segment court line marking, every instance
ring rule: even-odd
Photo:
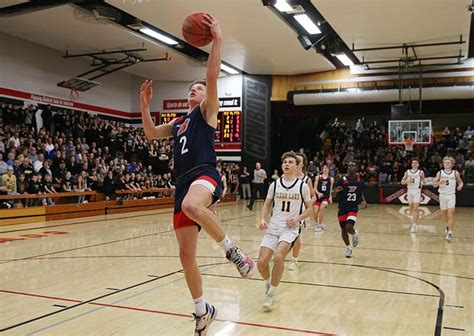
[[[342,289],[355,290],[386,293],[394,294],[409,295],[439,298],[439,295],[419,293],[415,293],[398,291],[387,290],[371,288],[356,287],[337,285],[324,284],[304,282],[300,282],[284,280],[281,280],[280,283],[295,285],[304,285],[309,286],[322,287]],[[216,274],[206,273],[201,273],[201,275],[206,276],[227,278],[240,279],[240,278],[236,276]],[[256,278],[252,278],[248,280],[262,281],[264,280]]]
[[[384,248],[372,247],[359,247],[358,245],[357,250],[377,250],[381,251],[400,252],[411,253],[415,251],[406,250],[388,249]],[[445,256],[447,255],[460,256],[474,257],[474,255],[470,254],[438,252],[428,251],[416,251],[416,253],[429,254],[437,254]],[[302,246],[315,246],[320,247],[337,248],[341,249],[344,245],[334,245],[314,244],[306,243],[302,242]],[[240,239],[237,241],[260,243],[262,240]],[[198,236],[198,239],[213,239],[207,236]],[[162,235],[165,237],[171,237],[171,235]]]
[[[173,232],[173,230],[164,230],[166,231],[161,231],[149,234],[148,234],[116,240],[100,243],[88,245],[86,245],[74,248],[57,251],[26,257],[22,258],[7,260],[9,261],[4,261],[0,262],[0,265],[12,262],[24,260],[28,260],[44,256],[57,254],[67,252],[79,250],[88,248],[93,247],[101,246],[115,243],[120,242],[147,237],[163,234],[164,233]]]
[[[344,264],[340,263],[333,263],[335,264],[344,266],[365,268],[387,272],[413,278],[426,283],[437,289],[440,295],[439,296],[438,312],[436,321],[435,332],[435,336],[441,336],[441,329],[443,313],[442,307],[444,304],[444,291],[436,285],[424,279],[407,274],[386,269],[379,267],[373,267],[361,265]],[[98,298],[82,302],[59,311],[44,315],[40,317],[21,323],[20,325],[32,322],[45,317],[48,317],[54,314],[85,304],[90,303],[104,297],[110,296],[128,289],[140,286],[171,275],[184,271],[182,269],[163,276],[160,278],[155,278],[123,289],[119,291],[104,295]],[[221,263],[212,263],[204,265],[200,265],[199,267],[203,267],[216,266],[226,264],[226,261]],[[235,321],[219,320],[222,322],[233,322],[240,325],[242,323]],[[323,333],[323,335],[335,335],[333,334]],[[300,261],[304,262],[312,263],[312,261]],[[126,305],[121,307],[125,309]],[[18,324],[12,327],[20,326]],[[255,281],[259,279],[251,279]],[[137,309],[141,310],[144,308],[139,308]],[[47,298],[43,295],[41,297]],[[3,328],[0,332],[5,330]],[[203,275],[207,275],[204,272]],[[136,295],[141,295],[141,293]]]
[[[73,259],[87,259],[114,258],[180,258],[176,255],[97,255],[86,255],[84,256],[76,256],[40,257],[33,259],[29,259],[29,261],[42,260],[50,260]],[[363,266],[378,267],[382,267],[390,270],[401,271],[433,275],[458,278],[460,279],[474,281],[474,277],[471,277],[459,275],[433,272],[416,270],[408,269],[396,268],[384,266],[370,265],[361,265]],[[226,258],[221,256],[204,256],[195,256],[198,258]],[[314,263],[329,264],[334,264],[333,262],[315,261],[310,261]],[[159,276],[153,275],[147,275],[154,278]],[[12,260],[14,259],[5,259],[5,261]],[[291,261],[291,259],[287,259],[284,261]],[[237,241],[242,241],[240,240],[234,240]],[[299,260],[305,262],[304,260]]]
[[[463,332],[466,330],[461,328],[447,327],[442,327],[445,329],[457,331],[461,331]]]
[[[301,333],[321,335],[334,336],[338,334],[310,330],[293,328],[277,326],[272,325],[255,323],[231,320],[215,319],[215,321],[224,322],[228,323],[229,322],[241,325],[248,326],[281,330]],[[177,317],[192,318],[192,316],[188,314],[182,314],[173,312],[158,310],[135,307],[121,305],[111,304],[96,302],[88,302],[88,304],[97,306],[130,310],[144,312],[159,314],[164,315],[168,315]],[[10,291],[6,291],[0,290],[0,292],[7,292],[13,294],[23,295],[57,300],[62,301],[67,301],[82,302],[79,300],[73,300],[65,298],[39,295],[28,293]],[[34,332],[44,331],[42,329]]]

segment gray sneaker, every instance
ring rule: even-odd
[[[347,258],[352,258],[352,248],[348,246],[347,245],[345,256]]]
[[[453,236],[452,232],[450,232],[448,231],[445,238],[447,241],[451,241],[453,237]]]
[[[267,291],[263,305],[264,310],[268,312],[272,311],[274,307],[275,303],[275,293],[268,293]]]
[[[234,264],[243,278],[251,278],[254,273],[256,268],[254,263],[252,259],[246,255],[246,253],[236,246],[227,251],[226,258]]]
[[[355,230],[355,234],[352,237],[352,244],[354,248],[358,246],[359,242],[359,234],[357,230]]]
[[[193,315],[195,322],[196,320],[196,325],[195,329],[194,336],[206,336],[210,325],[213,321],[217,315],[217,311],[215,307],[211,305],[207,304],[206,303],[207,308],[207,312],[205,315],[198,317],[194,312]]]

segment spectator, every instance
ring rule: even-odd
[[[12,166],[8,166],[6,174],[2,175],[2,186],[6,187],[9,194],[18,194],[17,189],[17,179],[15,175],[14,174],[14,169]]]
[[[252,210],[254,202],[257,197],[257,193],[260,199],[263,199],[265,196],[265,180],[267,177],[266,171],[265,170],[261,168],[261,164],[262,163],[258,162],[256,163],[256,167],[254,170],[254,178],[252,181],[252,193],[251,197],[250,202],[247,206],[248,210]]]
[[[272,176],[271,177],[272,181],[278,180],[280,177],[277,169],[275,169]]]
[[[20,195],[21,194],[27,193],[28,185],[24,174],[20,174],[18,175],[17,184],[17,191]]]
[[[250,174],[246,166],[244,166],[240,175],[240,183],[242,191],[241,195],[241,199],[249,200],[247,199],[249,199],[251,195],[250,182]]]
[[[42,191],[46,194],[52,194],[57,193],[53,185],[52,176],[51,174],[47,174],[43,176],[42,187]],[[54,205],[54,203],[50,197],[46,197],[43,202],[43,205]]]
[[[72,192],[74,184],[74,181],[72,177],[71,172],[67,171],[61,183],[61,187],[63,192]]]
[[[3,159],[3,152],[0,152],[0,176],[7,173],[7,169],[9,166]]]

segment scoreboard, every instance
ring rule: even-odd
[[[240,133],[241,127],[240,128],[241,122],[241,111],[222,111],[224,112],[219,112],[220,116],[221,122],[220,142],[227,143],[240,143],[241,139]]]
[[[241,143],[241,111],[220,111],[218,114],[218,122],[216,131],[215,142],[218,143]],[[175,118],[186,115],[186,112],[164,112],[160,114],[160,118],[159,123],[164,124],[169,122]]]
[[[162,112],[164,113],[160,113],[160,117],[159,124],[166,124],[168,123],[175,118],[186,115],[186,112]]]

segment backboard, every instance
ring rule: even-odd
[[[422,145],[428,145],[432,143],[432,133],[431,120],[389,120],[388,135],[388,145],[404,145],[409,138],[413,141],[413,144]]]

